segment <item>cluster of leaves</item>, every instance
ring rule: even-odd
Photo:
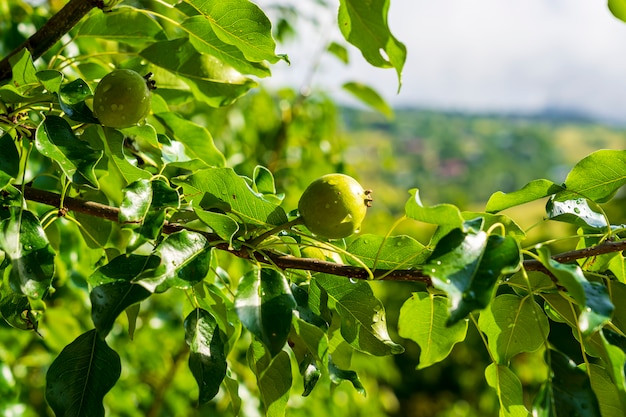
[[[626,182],[626,151],[598,151],[579,162],[561,185],[548,180],[535,180],[517,192],[493,194],[484,212],[464,212],[452,205],[423,206],[416,188],[406,203],[404,219],[438,226],[427,244],[407,235],[367,234],[340,241],[324,242],[293,221],[298,214],[287,210],[270,169],[258,165],[248,177],[234,171],[207,128],[179,115],[175,110],[194,101],[222,107],[235,101],[271,72],[267,65],[286,58],[276,54],[269,20],[257,6],[245,0],[227,2],[190,0],[166,7],[163,3],[149,9],[122,7],[107,13],[94,12],[74,31],[72,44],[86,55],[55,54],[45,69],[38,69],[25,48],[11,57],[12,78],[0,88],[0,273],[0,316],[13,328],[36,331],[49,303],[61,301],[65,285],[83,284],[91,310],[91,326],[62,349],[47,371],[45,396],[56,416],[105,415],[105,396],[120,379],[123,363],[110,341],[121,314],[127,315],[129,339],[139,327],[141,309],[162,294],[183,291],[187,299],[181,313],[190,371],[198,385],[198,404],[206,404],[223,391],[235,416],[242,411],[242,387],[254,387],[266,416],[284,416],[293,386],[300,383],[307,397],[324,381],[334,385],[348,380],[358,392],[366,391],[349,358],[355,351],[379,357],[402,353],[404,348],[390,337],[384,305],[375,295],[367,279],[416,281],[424,284],[423,291],[407,294],[399,317],[399,335],[420,345],[420,370],[446,359],[454,345],[465,340],[470,322],[480,331],[492,361],[484,375],[500,401],[501,415],[621,415],[626,406],[626,313],[617,301],[626,289],[626,271],[621,253],[622,225],[612,225],[602,208]],[[145,125],[120,130],[100,127],[89,106],[93,83],[110,69],[101,56],[108,42],[115,42],[117,65],[153,74],[159,88],[153,96],[152,112]],[[342,34],[374,65],[402,70],[405,51],[386,26],[387,0],[370,3],[342,0],[338,17]],[[501,210],[546,198],[546,217],[577,226],[577,251],[567,257],[552,257],[548,245],[523,250],[525,232]],[[540,391],[529,403],[511,364],[516,355],[539,351],[545,356],[546,378]],[[571,339],[551,339],[552,328],[559,324],[571,329]],[[580,355],[573,358],[567,345],[580,345]],[[245,357],[236,354],[240,345],[246,345]],[[294,381],[292,367],[300,372],[300,381]],[[11,398],[0,403],[6,409],[11,406]],[[312,248],[320,259],[310,259]]]

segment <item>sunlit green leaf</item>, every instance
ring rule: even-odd
[[[495,298],[487,309],[480,314],[479,321],[479,326],[481,330],[487,337],[491,353],[497,364],[506,366],[513,357],[519,353],[536,351],[546,343],[549,330],[549,325],[546,315],[531,297],[521,297],[510,294],[502,294]]]
[[[173,113],[160,113],[156,115],[159,121],[164,124],[172,138],[183,144],[187,156],[191,159],[197,158],[211,166],[221,167],[225,165],[225,159],[222,153],[215,147],[213,139],[209,131],[205,128],[197,124],[183,118]]]
[[[105,13],[98,13],[92,14],[83,22],[78,31],[77,37],[98,40],[103,39],[130,44],[143,44],[151,40],[164,40],[165,36],[162,29],[157,20],[150,17],[146,14],[134,8],[121,6],[116,8],[112,11]]]
[[[55,254],[49,243],[48,239],[38,219],[32,212],[15,207],[9,210],[10,216],[0,222],[0,248],[10,262],[9,282],[13,291],[27,296],[34,299],[40,299],[45,296],[51,284],[55,268],[54,262]]]
[[[255,62],[267,61],[274,63],[280,59],[275,53],[275,43],[271,34],[271,23],[262,10],[255,4],[246,0],[230,0],[226,1],[216,0],[188,0],[189,3],[199,10],[210,23],[215,33],[220,40],[228,44],[236,46],[244,55],[247,60]]]
[[[93,94],[88,84],[83,79],[78,79],[61,86],[58,96],[60,106],[64,113],[71,119],[78,122],[87,123],[98,123],[98,119],[94,116],[92,111],[85,102],[86,99],[90,98]]]
[[[193,46],[201,53],[205,53],[214,56],[222,62],[232,67],[243,74],[249,74],[261,77],[266,77],[272,74],[265,63],[248,60],[238,48],[232,44],[226,43],[219,39],[212,27],[211,23],[205,16],[193,16],[182,22],[182,27],[190,33],[190,40]]]
[[[186,341],[190,348],[189,367],[199,387],[199,403],[203,404],[211,400],[218,393],[220,385],[226,374],[227,369],[226,354],[222,333],[215,318],[206,310],[197,308],[188,315],[184,322]]]
[[[50,366],[46,376],[46,399],[57,416],[72,417],[88,416],[93,417],[105,417],[105,411],[102,401],[107,392],[115,385],[121,373],[121,365],[119,355],[107,345],[103,338],[98,337],[96,330],[90,330],[80,336],[67,346],[63,350]]]
[[[578,265],[570,264],[563,264],[551,259],[549,249],[542,246],[538,250],[542,263],[550,272],[556,276],[560,284],[564,286],[581,308],[581,312],[579,316],[578,323],[580,330],[585,334],[589,334],[593,332],[609,320],[613,312],[614,308],[608,295],[607,287],[597,282],[589,282]]]
[[[440,204],[432,206],[424,206],[420,198],[418,189],[409,190],[411,195],[405,206],[406,217],[423,222],[444,226],[446,230],[450,230],[461,227],[464,221],[460,211],[456,206],[449,204]]]
[[[548,201],[546,209],[548,219],[570,223],[588,229],[606,229],[608,226],[605,216],[597,210],[592,209],[595,204],[592,201],[590,207],[590,201],[584,198],[565,199],[559,198],[559,193]]]
[[[238,98],[252,88],[256,86],[256,82],[244,76],[233,68],[223,63],[213,56],[199,53],[187,39],[178,39],[167,41],[155,42],[139,53],[141,56],[148,61],[177,75],[179,79],[187,84],[196,98],[214,107],[224,106],[232,103]]]
[[[384,307],[382,303],[374,295],[369,284],[364,281],[353,282],[346,278],[321,274],[314,277],[315,282],[325,290],[330,300],[341,317],[341,333],[344,339],[354,348],[370,354],[379,356],[403,353],[403,347],[392,341],[388,332]]]
[[[394,118],[394,111],[384,99],[377,91],[370,87],[361,83],[355,82],[347,82],[341,87],[350,93],[362,102],[390,119]]]
[[[75,136],[75,135],[69,124],[63,118],[56,116],[48,115],[37,129],[35,144],[40,153],[56,161],[63,172],[73,183],[79,186],[87,186],[96,189],[99,187],[98,180],[94,170],[96,165],[103,156],[103,151],[94,149],[89,144]]]
[[[244,178],[240,177],[231,168],[210,168],[198,171],[193,174],[176,178],[172,182],[183,187],[184,192],[196,201],[200,201],[200,205],[207,210],[214,209],[233,214],[243,222],[261,225],[279,225],[287,222],[287,216],[283,209],[276,204],[266,200],[260,195],[252,190]]]
[[[446,292],[450,303],[450,312],[449,325],[465,318],[472,310],[485,308],[490,303],[496,283],[501,274],[514,272],[520,265],[520,250],[516,240],[510,236],[504,237],[497,235],[488,235],[484,232],[468,228],[466,231],[455,229],[439,241],[434,251],[424,266],[424,271],[430,275],[435,287]]]
[[[598,203],[602,203],[610,200],[619,188],[626,184],[626,151],[622,150],[599,150],[580,160],[568,174],[564,184],[569,192],[576,193]]]
[[[279,354],[287,341],[291,325],[293,310],[296,304],[285,276],[279,272],[269,268],[262,268],[251,271],[244,275],[239,285],[235,300],[235,307],[238,315],[243,325],[266,346],[273,357]]]
[[[41,70],[36,73],[37,77],[41,83],[49,92],[54,93],[58,93],[64,78],[64,74],[59,71],[55,70]]]
[[[624,408],[625,404],[623,404],[620,397],[623,397],[623,393],[620,393],[618,389],[611,379],[610,375],[604,367],[596,364],[589,364],[589,370],[591,386],[597,398],[602,417],[622,417],[624,413]]]
[[[231,217],[225,214],[205,210],[198,206],[198,202],[194,202],[193,207],[195,212],[199,219],[213,230],[213,232],[231,244],[235,236],[240,230],[239,224]]]
[[[120,185],[123,187],[139,179],[148,179],[152,176],[149,172],[139,168],[129,162],[124,153],[124,144],[125,136],[119,130],[92,125],[91,127],[87,128],[83,134],[83,137],[92,139],[103,144],[104,151],[107,157],[109,170],[117,172],[126,183]]]
[[[538,179],[530,182],[519,190],[508,193],[497,192],[492,195],[486,205],[485,210],[490,213],[494,213],[516,206],[537,200],[554,194],[565,189],[551,181],[544,179]]]
[[[276,356],[272,357],[261,342],[254,341],[250,346],[248,353],[248,361],[250,366],[257,378],[257,385],[259,389],[262,403],[266,417],[284,417],[292,383],[292,375],[291,362],[288,354],[284,351],[280,351]]]
[[[389,0],[376,0],[365,2],[358,0],[340,0],[338,20],[340,30],[347,41],[359,48],[366,60],[372,65],[383,68],[394,67],[398,76],[398,84],[401,85],[401,77],[406,57],[406,47],[391,34],[387,23],[389,4]]]
[[[524,405],[524,398],[522,385],[519,379],[508,367],[492,363],[485,370],[485,377],[489,385],[496,391],[500,405],[499,417],[530,417],[530,413]]]
[[[158,245],[153,253],[160,259],[160,264],[152,271],[145,271],[139,278],[137,282],[152,292],[163,292],[172,287],[183,288],[188,288],[203,280],[209,271],[212,252],[209,243],[205,237],[199,233],[183,230],[169,235]]]
[[[430,254],[421,243],[409,236],[403,235],[387,237],[379,236],[371,234],[365,234],[352,241],[347,250],[350,254],[359,258],[367,267],[375,269],[376,268],[385,270],[396,269],[407,269],[413,266],[422,264]],[[361,265],[348,255],[347,260],[354,265]]]
[[[38,79],[36,75],[36,70],[31,56],[29,52],[28,48],[22,48],[15,54],[9,58],[12,71],[12,75],[11,84],[19,91],[24,91],[32,87],[32,85],[38,83]]]
[[[443,360],[448,356],[455,344],[464,340],[468,326],[468,321],[460,321],[451,326],[447,325],[448,316],[447,309],[447,301],[444,297],[436,296],[431,293],[415,293],[402,306],[398,323],[398,331],[400,336],[415,341],[420,347],[420,358],[417,369],[423,369]]]
[[[132,242],[131,247],[137,247],[146,241],[157,239],[164,224],[167,213],[167,209],[180,207],[180,197],[177,191],[171,188],[168,183],[161,179],[134,181],[123,190],[124,194],[120,207],[119,222],[127,227],[133,228],[136,233],[137,238]]]

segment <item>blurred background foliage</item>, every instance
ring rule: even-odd
[[[365,108],[341,106],[328,91],[305,91],[290,86],[268,89],[259,87],[230,106],[215,109],[194,101],[190,95],[168,96],[167,84],[176,80],[158,80],[156,93],[175,103],[178,113],[208,128],[230,165],[241,175],[251,176],[256,165],[266,165],[274,174],[278,191],[285,194],[284,208],[295,209],[301,192],[311,180],[328,172],[343,172],[355,176],[365,187],[374,190],[375,201],[361,232],[381,233],[391,229],[404,210],[408,189],[419,188],[426,204],[453,203],[466,210],[482,209],[490,193],[516,190],[532,179],[545,178],[560,182],[576,161],[597,148],[622,149],[626,132],[621,126],[607,126],[575,116],[547,114],[534,116],[447,113],[421,109],[396,109],[392,119]],[[404,354],[376,359],[356,352],[352,357],[332,358],[357,370],[368,395],[362,396],[346,381],[331,389],[327,381],[318,385],[308,398],[299,395],[303,388],[296,383],[287,414],[291,416],[339,415],[343,416],[468,417],[497,415],[498,401],[485,382],[483,370],[490,361],[480,336],[472,325],[466,342],[456,346],[451,356],[442,363],[417,371],[419,348],[412,341],[402,340],[395,331],[400,306],[420,285],[407,283],[373,283],[374,291],[386,306],[391,337],[407,347]],[[196,409],[197,385],[184,363],[187,357],[182,322],[188,303],[183,292],[172,291],[151,298],[142,306],[132,341],[128,336],[128,320],[118,320],[110,336],[112,347],[121,354],[123,372],[119,382],[105,398],[108,415],[122,417],[231,416],[233,405],[223,389],[215,400]],[[0,414],[4,416],[52,416],[43,399],[46,369],[62,348],[91,326],[86,279],[100,261],[98,253],[85,244],[76,225],[60,219],[46,230],[62,260],[53,286],[60,289],[47,300],[47,309],[37,332],[19,332],[0,321]],[[43,2],[39,6],[19,1],[0,0],[0,56],[6,55],[62,5],[57,1]],[[254,377],[243,366],[249,341],[243,339],[230,362],[240,379],[241,416],[259,416]],[[538,353],[517,356],[514,366],[527,392],[535,392],[547,372]],[[543,206],[531,205],[513,216],[525,229],[539,223],[532,231],[539,236],[569,235],[572,230],[542,222]],[[241,261],[219,253],[220,263],[225,266],[214,279],[214,286],[237,280],[246,268]],[[275,25],[278,39],[287,39],[294,30],[294,8],[276,8]],[[425,244],[431,230],[424,225],[404,221],[393,232],[422,236]],[[130,63],[134,57],[107,44],[113,51],[109,57],[98,57],[98,65]],[[152,2],[136,2],[166,13],[168,9]],[[90,51],[87,45],[69,43],[66,47]],[[51,50],[42,61],[48,62],[59,50]],[[47,208],[33,207],[41,212]]]

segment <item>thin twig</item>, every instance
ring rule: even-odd
[[[202,234],[211,242],[216,242],[215,247],[244,259],[253,259],[262,263],[274,265],[282,269],[292,269],[319,272],[356,279],[369,279],[370,276],[365,268],[355,266],[338,264],[317,259],[303,258],[280,254],[254,251],[248,248],[236,249],[231,247],[215,234],[193,230]],[[59,208],[60,213],[69,210],[118,222],[119,208],[69,197],[65,197],[63,201],[64,207],[58,207],[61,203],[61,196],[56,193],[25,186],[23,190],[25,199]],[[626,241],[607,241],[595,246],[566,252],[552,256],[555,261],[563,263],[568,263],[578,259],[587,258],[626,250]],[[387,281],[402,281],[421,282],[431,286],[432,282],[429,275],[418,269],[378,270],[373,271],[374,278]],[[523,267],[528,271],[539,271],[548,272],[546,268],[539,262],[535,260],[524,260]],[[188,229],[183,225],[166,222],[163,229],[164,233],[169,234]]]

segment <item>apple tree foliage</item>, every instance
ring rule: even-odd
[[[480,334],[490,360],[483,377],[498,399],[500,416],[623,416],[626,409],[626,305],[626,269],[623,257],[625,226],[612,223],[604,208],[626,182],[626,151],[598,150],[574,165],[563,183],[538,178],[515,192],[494,192],[482,212],[468,212],[450,204],[424,205],[417,188],[410,190],[399,221],[433,225],[434,231],[427,241],[394,232],[395,228],[328,241],[313,236],[298,220],[297,201],[308,180],[332,170],[350,172],[341,155],[342,141],[329,139],[335,109],[329,97],[281,90],[274,96],[259,88],[275,66],[289,62],[275,42],[295,29],[284,16],[245,0],[210,0],[111,2],[72,0],[61,9],[7,2],[0,3],[0,78],[0,311],[4,334],[10,326],[13,335],[0,348],[0,409],[3,415],[36,415],[20,399],[17,379],[25,372],[15,359],[40,342],[54,359],[45,367],[45,383],[31,387],[30,399],[46,403],[49,416],[158,415],[170,391],[184,390],[170,381],[182,362],[194,384],[194,405],[227,415],[253,415],[282,416],[304,397],[348,381],[358,393],[366,390],[350,360],[355,352],[380,357],[401,354],[408,343],[420,345],[418,372],[446,360],[455,345],[465,342],[470,326]],[[400,85],[406,50],[387,25],[388,0],[339,0],[336,22],[345,44],[330,42],[326,52],[346,61],[349,48],[358,50],[370,65],[395,70]],[[100,126],[90,103],[97,81],[117,67],[151,74],[157,85],[146,124],[121,129]],[[545,218],[576,227],[568,252],[552,253],[550,240],[528,246],[525,232],[504,210],[546,199]],[[385,306],[371,286],[377,281],[406,284],[396,329],[388,327]],[[526,392],[515,367],[516,357],[537,354],[546,372],[538,392]],[[176,360],[160,382],[119,387],[134,369],[161,368],[167,355]],[[385,115],[392,111],[374,90],[354,80],[343,88]],[[154,404],[147,410],[116,409],[110,391],[134,404]],[[623,1],[608,2],[617,17],[623,16]],[[553,336],[555,328],[570,334],[565,343]],[[167,407],[193,407],[173,400]]]

